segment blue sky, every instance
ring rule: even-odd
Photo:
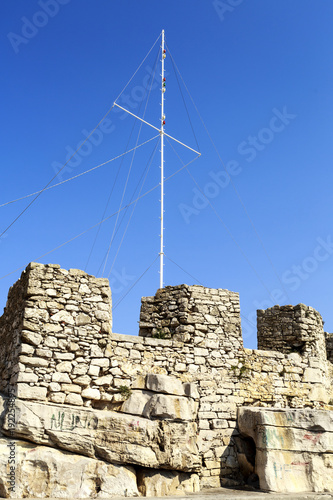
[[[166,132],[197,150],[198,142],[202,156],[180,172],[165,182],[165,285],[201,283],[209,287],[239,291],[245,347],[256,348],[256,309],[274,305],[305,303],[321,311],[327,331],[333,332],[332,291],[333,250],[332,212],[332,90],[333,4],[328,0],[246,0],[194,1],[72,0],[14,0],[3,5],[0,22],[2,67],[1,78],[2,113],[0,205],[44,188],[104,116],[165,28],[167,47]],[[159,183],[159,146],[155,139],[138,149],[133,162],[130,154],[56,188],[45,191],[0,238],[1,263],[0,290],[1,308],[5,305],[8,288],[20,277],[20,268],[90,228]],[[58,263],[64,268],[81,268],[94,275],[109,277],[113,294],[115,332],[137,335],[141,296],[154,295],[159,285],[158,263],[159,241],[159,189],[155,189],[130,207],[90,231],[39,260],[44,263]],[[104,162],[156,136],[155,131],[122,112],[111,111],[103,123],[50,185],[66,180]],[[157,126],[160,122],[159,40],[117,102]],[[196,156],[188,150],[167,142],[165,150],[165,176],[170,176]],[[1,234],[33,199],[29,198],[0,207]],[[106,263],[105,258],[114,232],[115,236]],[[174,72],[172,57],[181,75]],[[147,104],[147,90],[153,81]]]

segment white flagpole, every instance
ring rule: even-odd
[[[161,83],[162,81],[161,90],[161,127],[160,131],[161,139],[161,200],[161,213],[160,220],[161,224],[160,243],[160,288],[163,288],[163,273],[164,241],[164,177],[164,127],[165,123],[164,106],[164,94],[166,89],[165,78],[164,62],[166,55],[165,47],[164,30],[162,30],[162,62]]]

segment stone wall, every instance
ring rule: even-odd
[[[281,410],[245,407],[238,410],[238,425],[243,434],[253,440],[256,446],[256,471],[259,477],[261,490],[290,493],[315,491],[333,493],[333,477],[332,473],[333,463],[332,445],[333,441],[333,412],[305,409],[294,410],[289,408]]]
[[[279,307],[258,312],[259,344],[264,350],[245,350],[242,343],[238,294],[225,290],[183,285],[158,290],[155,296],[143,298],[140,316],[140,336],[130,336],[111,333],[111,295],[107,280],[94,278],[79,270],[65,271],[54,265],[30,264],[17,284],[11,289],[5,313],[1,320],[1,345],[7,344],[12,331],[16,331],[15,343],[1,353],[3,393],[10,377],[4,363],[11,356],[10,380],[19,399],[84,409],[111,411],[147,419],[147,407],[150,387],[146,382],[151,375],[171,376],[187,387],[185,396],[195,402],[194,420],[197,431],[196,440],[201,466],[199,472],[201,487],[233,486],[245,481],[239,462],[241,439],[237,424],[237,409],[243,406],[255,406],[279,408],[310,408],[329,409],[328,403],[333,400],[333,366],[324,356],[322,323],[321,316],[313,309],[303,305]],[[169,406],[165,413],[176,415]]]
[[[333,334],[331,333],[325,333],[326,340],[326,344],[327,358],[329,361],[333,363]]]
[[[8,392],[8,382],[15,385],[17,397],[27,399],[49,401],[56,403],[83,404],[84,387],[89,386],[92,380],[98,378],[109,366],[109,359],[105,359],[104,353],[111,331],[111,293],[107,280],[94,278],[79,270],[63,270],[57,265],[44,265],[32,263],[22,274],[21,278],[10,290],[6,309],[2,319],[1,345],[3,349],[0,353],[0,362],[6,368],[1,377],[4,392]]]
[[[169,286],[158,290],[154,297],[143,297],[140,315],[140,325],[139,336],[171,339],[195,345],[201,344],[205,338],[205,347],[218,348],[223,341],[223,348],[227,351],[237,351],[243,347],[241,327],[239,297],[238,293],[220,289],[211,289],[196,285],[194,286],[182,285],[174,287]]]
[[[275,306],[266,310],[257,310],[257,316],[258,338],[258,348],[265,350],[274,350],[285,353],[297,352],[304,356],[316,356],[323,360],[327,359],[325,335],[323,329],[323,321],[321,315],[314,309],[303,304],[299,304],[295,306],[288,305],[286,306]]]
[[[18,282],[10,288],[8,295],[7,303],[3,314],[0,319],[0,365],[1,369],[0,386],[0,392],[8,394],[9,384],[14,382],[19,370],[19,355],[22,349],[24,325],[24,318],[26,292],[28,279],[28,273],[24,272]]]

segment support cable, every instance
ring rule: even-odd
[[[238,248],[250,267],[254,272],[256,276],[271,298],[274,300],[268,288],[254,267],[244,251],[235,238],[229,228],[220,216],[211,202],[207,197],[204,192],[201,188],[188,169],[186,168],[188,174],[191,178],[201,193],[207,201],[213,211],[228,233],[232,240]],[[173,147],[169,140],[168,142],[181,163],[184,163],[180,157],[177,152]]]
[[[243,201],[222,159],[218,150],[198,109],[190,93],[180,72],[176,64],[172,58],[172,60],[176,69],[193,104],[200,119],[217,155],[222,166],[227,175],[234,190],[238,199],[241,204],[244,211],[266,256],[272,268],[274,273],[281,285],[285,293],[289,300],[291,300],[287,291],[274,265],[258,232],[252,219],[249,214]]]
[[[44,254],[32,260],[33,261],[37,261],[52,253],[62,247],[78,238],[113,217],[117,215],[118,211],[106,217],[104,220],[97,223],[75,236]],[[160,187],[160,184],[157,184],[142,195],[138,197],[120,209],[119,212],[126,210],[130,206],[148,195],[156,189]],[[190,164],[200,157],[198,156],[190,161],[177,171],[172,174],[164,180],[167,181],[174,177],[177,174],[186,168]],[[0,276],[0,280],[1,280],[20,270],[25,269],[26,266],[22,266],[1,277]]]
[[[159,254],[154,260],[148,267],[140,276],[129,289],[123,296],[116,304],[113,308],[113,311],[117,308],[120,303],[121,303],[134,287],[142,278],[149,270],[157,260],[159,258]]]
[[[170,261],[179,268],[186,274],[199,283],[200,285],[205,286],[205,285],[198,280],[198,279],[193,276],[181,266],[171,259],[166,255],[165,255],[168,260]],[[250,320],[240,313],[241,318],[248,322],[252,327],[256,328],[256,324],[255,326]]]
[[[114,107],[114,103],[107,112],[95,127],[89,134],[76,150],[71,156],[59,170],[51,179],[45,186],[35,197],[20,213],[7,227],[0,235],[0,239],[20,218],[30,207],[48,187],[51,183],[60,173],[66,166],[69,162],[76,154],[95,131],[108,115]]]
[[[157,65],[158,57],[160,50],[159,50],[156,57],[155,66],[153,74],[151,77],[151,82],[143,114],[143,117],[145,117],[150,97],[154,78],[156,70]],[[121,207],[126,191],[130,175],[134,161],[135,157],[135,149],[134,149],[127,177],[123,191],[122,197],[120,203],[119,208]],[[119,216],[118,213],[115,223],[112,236],[110,242],[102,273],[102,277],[104,274],[109,255],[114,238]],[[141,122],[138,134],[136,144],[137,145],[140,137],[143,124]],[[133,126],[132,132],[134,129],[134,124]],[[114,262],[112,265],[113,266]]]
[[[117,250],[113,261],[109,272],[108,277],[109,278],[115,264],[118,255],[125,237],[127,231],[132,218],[134,214],[135,209],[137,205],[137,202],[135,202],[131,213],[125,229]],[[156,142],[156,144],[150,159],[146,173],[138,195],[140,196],[150,169],[151,165],[155,155],[158,144],[158,142]]]
[[[0,235],[0,238],[11,228],[41,195],[51,183],[60,173],[66,166],[69,162],[77,153],[87,141],[90,137],[105,119],[109,114],[113,108],[115,104],[113,104],[95,127],[89,134],[76,150],[71,156],[59,170],[51,179],[45,186],[35,197],[19,214],[6,228]],[[141,67],[147,58],[161,36],[159,35],[155,42],[137,69],[121,92],[118,96],[115,101],[120,97]]]
[[[192,131],[198,150],[200,153],[200,149],[199,145],[194,129],[186,103],[183,93],[176,70],[175,63],[170,50],[168,46],[168,52],[169,52],[173,68],[176,79],[179,89],[182,99],[187,115]]]
[[[144,142],[139,145],[128,150],[121,154],[102,163],[70,178],[48,187],[43,189],[16,199],[7,202],[0,205],[0,208],[5,206],[22,200],[35,195],[42,192],[59,186],[76,179],[99,168],[116,160],[124,156],[145,145],[150,142],[159,137],[159,135],[157,135]]]
[[[179,268],[186,274],[196,281],[198,283],[203,286],[204,286],[202,282],[201,282],[191,274],[188,272],[182,267],[165,254],[164,254],[167,259]]]
[[[201,188],[188,169],[186,169],[189,175],[192,179],[198,189],[205,198],[213,211],[235,244],[238,248],[242,255],[255,274],[257,278],[273,301],[273,304],[275,300],[270,291],[251,262],[242,248],[235,238],[226,224],[220,216],[211,202],[206,196],[204,192]]]
[[[135,76],[142,66],[155,46],[161,36],[161,34],[159,34],[159,35],[151,48],[148,52],[143,60],[128,82],[120,93],[117,97],[114,102],[116,102],[126,89]]]

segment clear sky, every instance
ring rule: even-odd
[[[165,99],[166,132],[202,153],[200,158],[165,182],[165,285],[200,283],[210,287],[239,291],[245,347],[256,348],[256,309],[278,305],[304,303],[321,311],[327,331],[333,332],[332,283],[333,259],[332,201],[333,63],[333,3],[329,0],[170,0],[163,2],[148,0],[12,0],[1,5],[1,168],[0,205],[44,188],[106,114],[164,29],[168,48],[165,61],[167,75]],[[79,268],[110,279],[114,306],[114,332],[137,335],[141,296],[154,295],[159,285],[159,233],[159,191],[158,187],[118,215],[44,257],[38,258],[113,214],[159,183],[160,163],[158,138],[137,149],[135,157],[129,154],[76,179],[42,193],[18,219],[33,197],[0,207],[1,256],[0,305],[4,308],[8,289],[31,260],[59,264],[64,268]],[[158,135],[157,131],[114,109],[50,185],[64,181],[102,163]],[[160,39],[117,101],[120,105],[160,127]],[[167,142],[165,150],[165,177],[170,176],[197,156],[182,146]],[[178,78],[172,60],[179,69]]]

